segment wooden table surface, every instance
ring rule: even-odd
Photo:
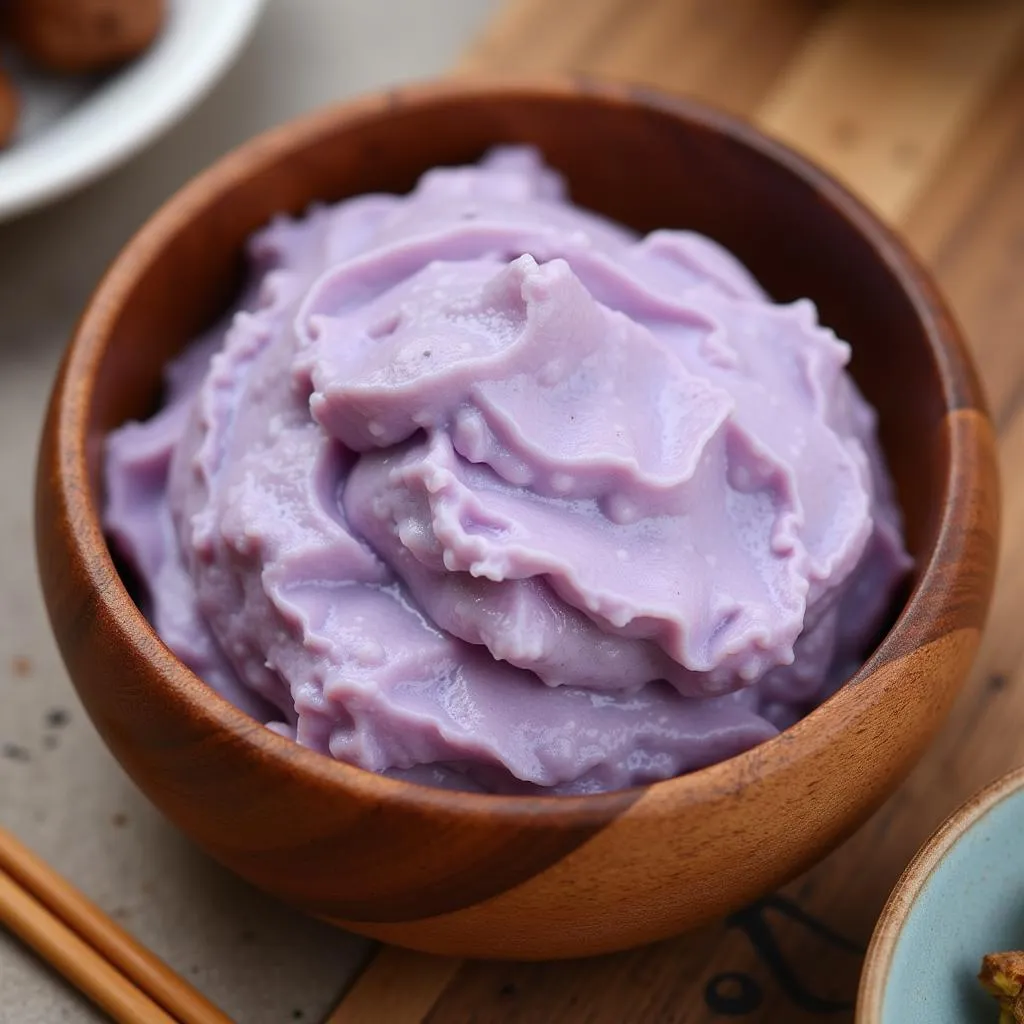
[[[707,100],[752,120],[827,166],[899,228],[936,273],[968,335],[989,396],[1001,444],[1005,528],[995,603],[975,670],[943,733],[906,783],[875,817],[827,860],[772,898],[704,931],[632,952],[586,961],[549,964],[513,964],[444,960],[383,947],[333,1015],[329,1024],[434,1024],[568,1022],[611,1024],[737,1020],[789,1024],[821,1020],[850,1022],[864,948],[886,896],[915,850],[946,815],[984,783],[1024,761],[1024,676],[1021,672],[1024,539],[1024,2],[1014,0],[723,0],[511,0],[464,59],[458,71],[527,74],[569,70],[638,81]]]

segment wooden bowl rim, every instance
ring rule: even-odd
[[[86,439],[93,384],[112,324],[135,284],[182,222],[200,216],[217,198],[254,172],[301,148],[398,107],[411,111],[451,101],[496,99],[571,100],[632,107],[666,115],[724,136],[781,166],[839,209],[898,281],[923,325],[942,382],[945,413],[959,406],[965,393],[975,409],[985,408],[966,348],[931,278],[896,235],[844,187],[805,158],[748,123],[694,100],[666,95],[653,90],[574,77],[536,79],[442,79],[375,93],[316,111],[264,132],[232,151],[183,186],[154,213],[114,259],[86,307],[66,353],[51,401],[51,414],[56,416],[51,466],[70,553],[115,630],[113,641],[135,649],[153,667],[151,682],[166,689],[210,724],[316,785],[337,787],[363,800],[458,816],[478,814],[525,822],[541,814],[573,825],[603,825],[646,790],[671,791],[674,809],[737,792],[752,778],[764,778],[831,742],[830,723],[848,720],[856,708],[883,697],[884,685],[870,686],[871,663],[897,656],[922,596],[938,578],[937,553],[951,538],[958,516],[980,492],[981,441],[972,435],[966,442],[951,434],[941,522],[918,581],[891,630],[850,681],[812,713],[786,731],[747,752],[689,774],[626,791],[580,796],[508,796],[448,791],[381,776],[311,751],[266,729],[209,688],[161,642],[119,579],[105,540],[89,482]],[[645,813],[662,814],[666,802],[639,803]]]
[[[855,1024],[882,1024],[884,1001],[895,950],[910,912],[929,880],[961,838],[1003,801],[1024,789],[1024,765],[998,778],[973,795],[946,818],[919,849],[891,892],[876,925],[866,954],[859,987]]]

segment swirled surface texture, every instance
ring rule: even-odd
[[[251,283],[237,311],[170,366],[165,405],[152,419],[115,430],[107,445],[105,524],[113,543],[141,582],[147,613],[168,647],[229,700],[304,745],[370,770],[440,785],[505,792],[593,793],[667,778],[733,756],[793,723],[849,677],[875,638],[909,562],[871,411],[845,370],[850,349],[821,324],[810,301],[774,305],[738,260],[709,239],[686,231],[656,231],[644,238],[568,202],[562,180],[530,149],[506,147],[473,166],[432,170],[408,196],[366,195],[270,224],[250,243]]]

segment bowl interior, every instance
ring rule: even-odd
[[[999,1014],[993,1001],[975,980],[984,953],[1024,948],[1024,863],[1017,853],[1024,831],[1024,776],[1015,790],[987,806],[946,851],[913,898],[897,935],[887,974],[879,1024],[901,1024],[923,1019],[933,1024],[993,1024]]]
[[[114,310],[105,349],[99,356],[90,413],[88,446],[94,503],[97,497],[102,436],[126,419],[148,414],[159,397],[162,364],[229,304],[241,281],[245,237],[278,212],[299,213],[315,200],[330,201],[369,191],[405,191],[431,166],[473,161],[494,143],[531,142],[568,178],[573,199],[637,229],[686,228],[705,233],[733,250],[777,300],[812,297],[823,321],[853,345],[852,372],[880,415],[881,434],[907,520],[908,545],[922,566],[934,542],[948,469],[941,419],[951,396],[927,335],[930,312],[915,307],[896,266],[887,262],[877,229],[863,231],[868,220],[860,207],[802,161],[741,125],[688,104],[555,88],[517,91],[427,90],[399,102],[369,101],[336,115],[326,114],[251,144],[189,187],[186,200],[163,212],[137,242],[122,305]]]

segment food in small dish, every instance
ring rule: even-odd
[[[107,446],[105,526],[139,582],[147,614],[169,647],[216,690],[275,730],[307,746],[373,771],[448,787],[507,793],[590,793],[655,782],[723,760],[777,734],[843,685],[874,641],[910,563],[871,411],[846,371],[850,348],[819,323],[812,303],[774,304],[738,260],[708,238],[684,231],[633,232],[568,202],[563,181],[530,149],[505,147],[471,167],[434,169],[408,196],[366,195],[271,224],[251,241],[252,279],[238,310],[169,367],[166,404],[154,418],[115,430]]]
[[[8,18],[11,39],[22,54],[44,69],[58,73],[75,74],[99,72],[134,59],[148,49],[159,33],[166,15],[166,0],[11,0]]]
[[[136,58],[149,49],[163,27],[166,16],[166,0],[8,0],[6,5],[0,1],[0,42],[9,43],[18,53],[44,72],[65,76],[97,74],[112,70]],[[0,66],[0,149],[14,141],[21,102],[18,83]]]
[[[0,148],[6,145],[12,138],[17,125],[20,104],[18,94],[12,79],[4,69],[0,66]]]
[[[1008,952],[988,954],[983,958],[981,969],[978,976],[983,987],[998,1000],[1000,1007],[999,1024],[1024,1024],[1024,952],[1012,951]]]

